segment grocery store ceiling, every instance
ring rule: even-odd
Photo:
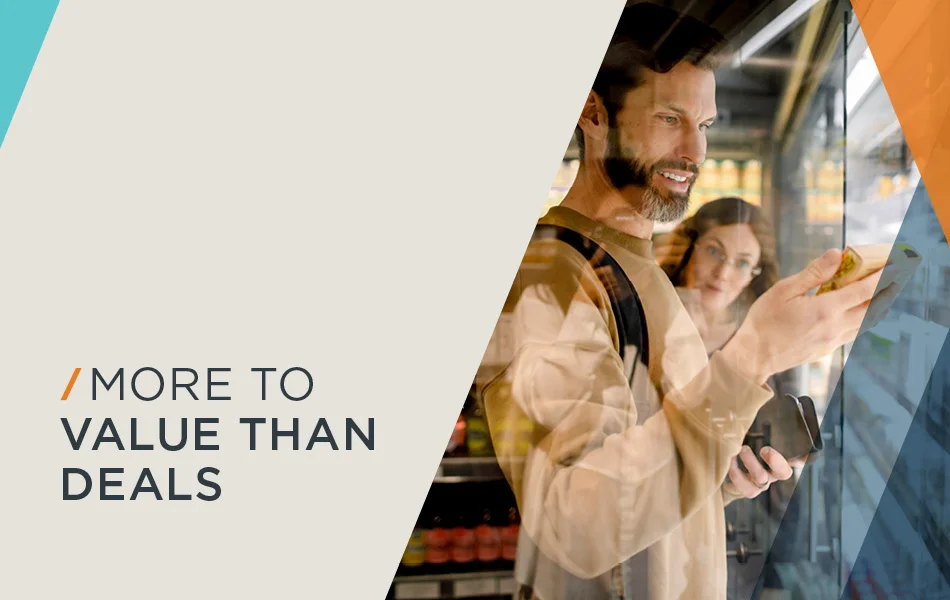
[[[816,0],[651,0],[657,3],[674,8],[712,25],[728,39],[727,60],[717,73],[717,102],[719,109],[719,124],[709,131],[710,153],[725,155],[747,153],[763,155],[772,138],[782,137],[777,130],[777,114],[782,113],[786,92],[797,98],[797,87],[788,92],[789,87],[797,86],[795,66],[800,44],[804,43],[806,24],[810,12],[824,6]]]
[[[741,158],[764,154],[775,135],[776,115],[781,112],[784,96],[794,80],[796,57],[804,32],[809,11],[822,4],[821,0],[649,0],[655,3],[676,9],[714,26],[729,42],[723,66],[717,72],[717,103],[719,110],[719,122],[708,134],[711,156]],[[791,91],[792,101],[798,96],[796,88]]]

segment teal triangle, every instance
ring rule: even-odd
[[[60,0],[0,0],[0,146],[3,143],[24,89]]]

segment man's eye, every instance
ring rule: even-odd
[[[710,125],[711,124],[705,123],[703,125],[702,123],[699,127],[701,131],[705,131],[709,129]]]
[[[666,116],[661,116],[661,118],[665,123],[669,124],[673,124],[677,122],[677,118],[674,116],[664,115]]]

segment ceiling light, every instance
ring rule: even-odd
[[[896,118],[890,124],[875,135],[863,148],[863,154],[866,156],[881,146],[889,138],[896,133],[901,131],[901,126],[898,120]]]
[[[751,57],[767,46],[796,23],[812,8],[821,0],[796,0],[796,1],[742,45],[733,57],[732,66],[737,69]]]
[[[852,110],[867,94],[880,78],[878,70],[871,54],[870,48],[868,48],[857,62],[846,80],[846,94],[847,100],[846,111],[850,114]]]

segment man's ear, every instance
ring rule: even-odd
[[[598,142],[606,141],[609,128],[607,110],[600,96],[595,91],[591,90],[584,105],[581,115],[578,120],[578,126],[588,139]]]

